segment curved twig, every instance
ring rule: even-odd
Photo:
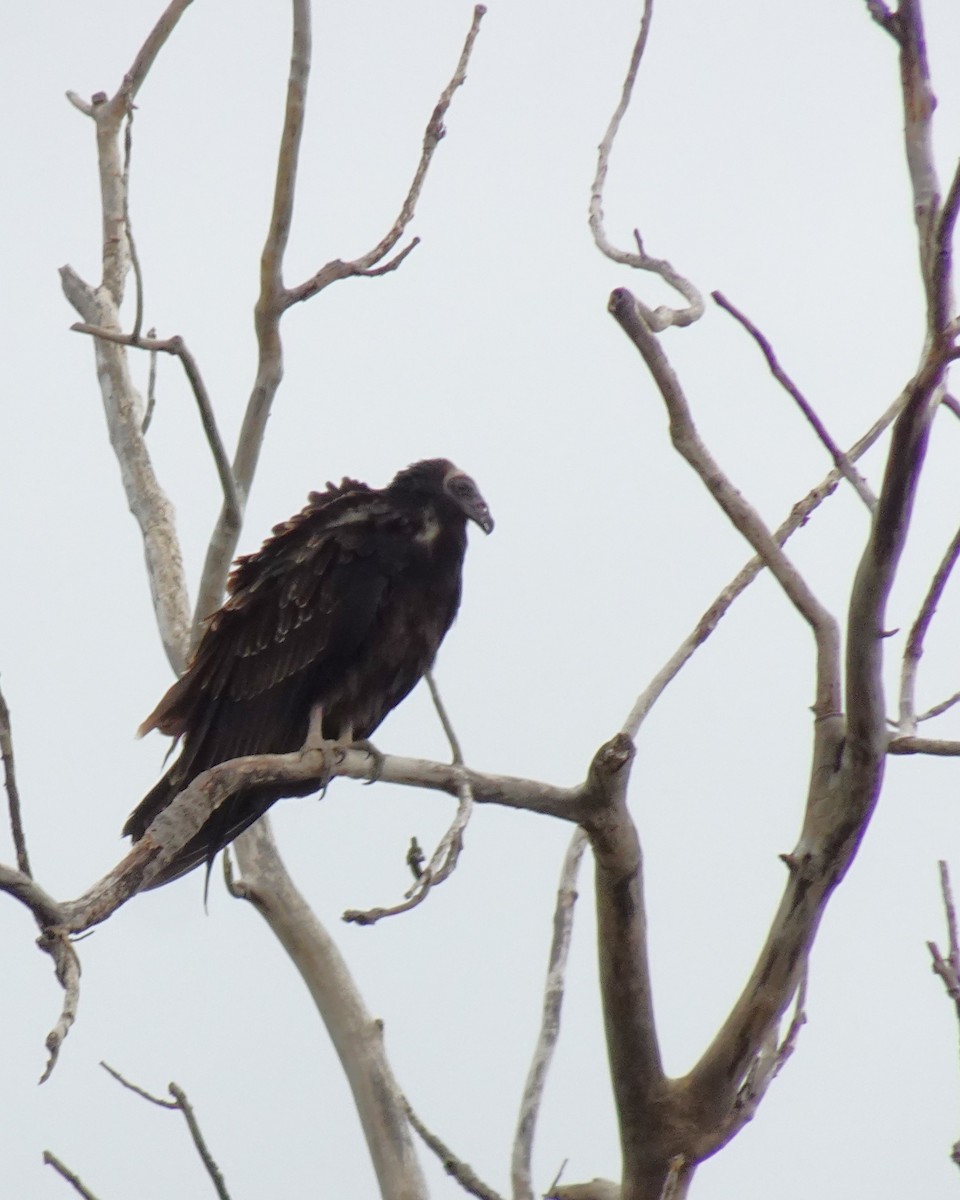
[[[623,118],[629,106],[640,64],[647,43],[653,11],[653,0],[645,0],[640,29],[633,50],[619,100],[598,150],[597,168],[591,189],[589,209],[589,223],[597,248],[611,261],[656,274],[683,296],[687,303],[686,308],[674,309],[663,305],[652,311],[637,302],[649,327],[658,332],[672,325],[686,326],[700,318],[704,311],[703,299],[695,285],[677,272],[667,260],[654,258],[646,254],[639,230],[634,230],[637,252],[618,249],[607,237],[604,225],[603,196],[610,156]]]

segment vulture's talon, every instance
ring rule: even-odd
[[[364,782],[366,787],[381,780],[386,757],[369,739],[361,739],[353,744],[353,748],[360,749],[366,752],[371,759],[373,764],[370,776]]]

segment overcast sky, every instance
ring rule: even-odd
[[[286,376],[271,423],[240,549],[248,551],[328,479],[347,473],[379,486],[414,459],[444,454],[475,475],[498,523],[492,538],[470,537],[462,612],[439,656],[437,675],[471,766],[567,784],[580,780],[596,747],[618,729],[636,696],[749,553],[668,442],[661,404],[636,354],[605,310],[610,289],[626,284],[653,303],[668,299],[661,286],[602,259],[591,243],[585,216],[595,157],[635,38],[640,5],[491,1],[464,89],[456,96],[413,229],[423,242],[395,275],[341,283],[285,317]],[[93,126],[63,96],[115,90],[162,5],[46,0],[4,13],[3,411],[0,438],[0,674],[13,719],[28,838],[38,880],[58,898],[78,895],[122,856],[121,824],[161,770],[165,739],[132,735],[172,679],[153,624],[140,543],[105,434],[90,342],[72,332],[57,267],[98,280],[99,218]],[[635,100],[612,162],[607,203],[610,236],[628,245],[633,227],[705,292],[719,287],[762,327],[841,445],[851,443],[902,388],[919,356],[923,326],[894,47],[859,1],[661,0]],[[208,914],[198,873],[129,904],[79,946],[84,970],[79,1019],[50,1083],[35,1086],[61,996],[29,915],[10,899],[0,904],[0,1194],[30,1200],[71,1194],[39,1157],[50,1147],[104,1200],[211,1195],[181,1120],[121,1091],[96,1065],[102,1059],[157,1093],[173,1078],[188,1092],[234,1196],[373,1196],[376,1189],[345,1083],[302,983],[255,913],[213,883]],[[341,924],[342,910],[396,902],[408,883],[404,857],[411,834],[429,847],[452,814],[448,797],[337,781],[323,800],[282,801],[273,821],[290,870],[338,941],[385,1035],[397,1077],[424,1121],[504,1194],[516,1109],[536,1031],[556,878],[570,830],[548,820],[490,807],[476,812],[456,876],[413,913],[365,930]],[[861,855],[829,907],[811,963],[807,1028],[752,1125],[697,1175],[697,1200],[956,1194],[949,1147],[960,1135],[957,1027],[924,945],[943,934],[935,861],[957,853],[957,762],[895,760]],[[666,695],[641,732],[631,797],[646,856],[654,994],[668,1071],[680,1075],[696,1060],[741,988],[775,909],[802,814],[811,731],[812,647],[808,631],[769,579],[761,577]],[[184,337],[199,360],[228,444],[234,443],[254,368],[253,311],[290,47],[286,6],[242,0],[197,0],[156,63],[136,108],[131,211],[146,283],[146,325]],[[368,251],[392,223],[417,160],[424,124],[459,55],[472,7],[449,0],[352,4],[317,4],[314,68],[287,282],[298,283],[329,259]],[[698,326],[664,335],[704,436],[736,484],[775,525],[830,465],[740,329],[713,305]],[[605,1067],[587,866],[582,882],[562,1034],[536,1149],[536,1183],[618,1175],[619,1150]],[[150,450],[175,504],[192,586],[218,509],[217,479],[177,363],[162,361]],[[907,628],[957,520],[959,427],[941,416],[890,622]],[[859,500],[839,492],[790,546],[820,598],[841,616],[868,523]],[[942,174],[960,154],[960,11],[952,0],[926,0]],[[945,595],[920,673],[921,708],[959,689],[957,588]],[[425,690],[418,688],[376,734],[382,750],[445,758],[446,746]],[[460,1194],[424,1152],[435,1197]],[[960,709],[934,731],[960,738]],[[874,452],[864,466],[876,488],[883,459]],[[891,682],[903,637],[889,641]]]

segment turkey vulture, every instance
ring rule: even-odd
[[[155,728],[180,740],[179,758],[129,816],[123,832],[138,842],[158,814],[200,773],[219,763],[244,755],[293,752],[304,744],[313,711],[320,710],[323,737],[345,745],[368,738],[429,668],[459,608],[468,519],[489,533],[494,523],[475,482],[446,459],[429,459],[401,470],[387,487],[377,490],[350,478],[311,495],[304,510],[275,528],[258,552],[236,560],[223,606],[211,617],[189,667],[141,726],[141,735]],[[317,785],[278,784],[247,788],[229,795],[150,886],[158,886],[213,858],[281,796],[309,794]]]

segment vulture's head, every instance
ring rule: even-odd
[[[487,535],[494,529],[494,522],[487,505],[474,480],[447,459],[431,459],[416,463],[398,473],[390,487],[444,497],[452,502],[466,518],[476,523]]]

